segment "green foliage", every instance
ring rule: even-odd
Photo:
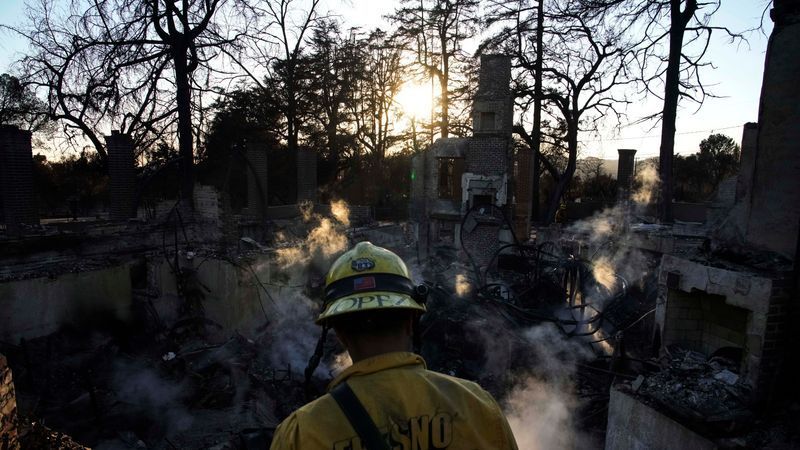
[[[675,155],[674,163],[675,195],[677,201],[700,202],[709,200],[721,181],[737,172],[739,167],[740,148],[732,138],[722,134],[713,134],[700,142],[700,152],[685,156]]]

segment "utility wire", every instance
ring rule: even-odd
[[[604,138],[585,140],[581,140],[581,142],[602,142],[623,141],[627,140],[648,139],[661,138],[660,134],[656,135],[647,135],[631,137],[617,138],[610,138],[606,139]],[[704,133],[708,133],[742,127],[744,125],[734,125],[731,126],[701,130],[691,131],[685,132],[675,133],[675,135],[686,135]]]

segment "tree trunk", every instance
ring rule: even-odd
[[[180,189],[181,197],[191,205],[194,184],[193,137],[192,133],[190,73],[187,58],[188,47],[184,44],[178,44],[173,47],[173,55],[175,71],[176,93],[176,102],[178,117],[178,130],[180,165]]]
[[[555,188],[551,194],[549,201],[547,213],[544,222],[548,224],[554,223],[562,199],[572,179],[576,169],[577,153],[578,142],[577,141],[578,125],[577,121],[573,124],[568,124],[568,152],[569,154],[567,166],[556,184]]]
[[[535,146],[532,153],[532,165],[531,218],[533,222],[537,222],[541,221],[539,196],[540,184],[540,169],[539,156],[541,149],[541,120],[542,98],[542,75],[543,53],[543,35],[544,13],[543,1],[539,1],[537,8],[536,52],[535,71],[535,90],[533,126],[532,135],[535,141]]]
[[[672,201],[673,197],[673,160],[678,100],[680,95],[680,69],[683,39],[686,27],[697,8],[697,0],[688,0],[684,12],[680,11],[681,0],[670,0],[670,8],[671,26],[670,30],[668,64],[666,73],[664,102],[659,159],[659,175],[661,179],[661,186],[659,196],[659,217],[662,223],[673,223]]]
[[[441,116],[440,129],[441,138],[447,138],[449,135],[449,73],[449,58],[447,54],[447,43],[446,38],[442,37],[441,41],[442,49],[441,58],[442,56],[442,73],[440,77],[441,101],[441,107],[440,112]]]

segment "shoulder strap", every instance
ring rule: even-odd
[[[374,422],[360,401],[346,382],[342,382],[330,392],[332,396],[368,450],[389,450],[388,446]]]

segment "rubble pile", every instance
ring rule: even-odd
[[[43,424],[67,434],[82,444],[95,448],[214,448],[218,449],[265,448],[277,423],[284,417],[307,401],[301,373],[303,368],[275,367],[269,360],[270,341],[276,338],[267,329],[253,340],[235,333],[229,337],[215,336],[213,325],[203,331],[196,329],[194,334],[155,342],[130,330],[115,332],[95,330],[89,333],[67,330],[42,338],[25,342],[19,347],[2,349],[15,361],[19,408],[40,419],[40,423],[30,422],[21,434],[30,444],[23,448],[82,448],[62,435],[43,428]]]
[[[729,432],[744,425],[751,420],[753,414],[749,403],[750,388],[739,380],[737,361],[716,355],[710,359],[701,353],[671,346],[664,362],[665,369],[643,379],[639,379],[638,394],[646,397],[673,414],[685,420],[703,424],[709,428],[725,432]]]
[[[798,448],[800,441],[797,431],[800,420],[800,405],[767,413],[754,402],[752,390],[739,375],[735,355],[716,355],[709,358],[704,354],[675,346],[669,346],[665,355],[658,361],[660,370],[650,369],[635,379],[619,385],[619,389],[635,395],[640,400],[692,430],[710,439],[721,449],[741,449],[756,448],[783,449]]]

